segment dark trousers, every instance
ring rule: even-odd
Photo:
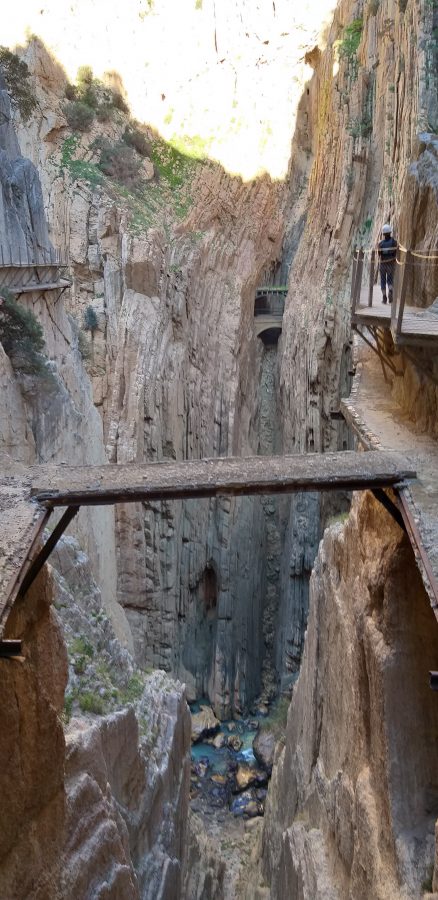
[[[386,296],[386,286],[392,293],[393,285],[395,263],[380,263],[380,279],[382,294]]]

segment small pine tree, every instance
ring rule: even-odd
[[[0,299],[0,341],[14,368],[24,373],[34,375],[47,375],[48,371],[45,358],[42,356],[45,346],[42,328],[32,311],[20,306],[8,291],[3,290]]]

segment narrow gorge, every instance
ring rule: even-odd
[[[438,257],[438,0],[326,0],[297,9],[291,0],[132,0],[122,9],[112,4],[31,0],[6,22],[0,50],[0,641],[1,697],[0,780],[5,800],[0,833],[0,897],[28,900],[131,900],[381,900],[438,897],[438,709],[435,691],[438,647],[437,261]],[[377,247],[386,222],[397,240],[393,310],[380,301]],[[188,491],[176,482],[147,494],[154,472],[194,472],[192,461],[207,461]],[[218,461],[238,464],[237,482],[212,490]],[[316,477],[289,487],[296,467],[307,462]],[[58,507],[52,498],[63,482],[74,497]],[[250,458],[257,458],[258,482],[248,490]],[[335,490],[335,468],[349,473]],[[414,315],[414,339],[402,329]]]

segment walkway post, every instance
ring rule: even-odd
[[[358,253],[358,259],[356,271],[355,288],[354,310],[355,310],[360,300],[362,281],[364,258],[364,250],[361,248]]]
[[[399,336],[402,331],[402,324],[408,283],[407,272],[407,267],[411,261],[412,255],[410,250],[407,250],[406,253],[402,276],[400,295],[400,302],[398,312],[396,331],[396,335]]]
[[[372,249],[371,256],[369,278],[368,306],[368,307],[372,307],[373,297],[374,284],[375,270],[375,261],[376,251]]]
[[[351,309],[353,315],[355,311],[355,286],[356,282],[357,260],[357,248],[355,247],[353,251],[353,265],[352,269],[351,290]]]
[[[393,300],[391,308],[391,319],[390,323],[391,331],[394,332],[396,326],[397,314],[399,306],[399,296],[400,292],[399,289],[402,279],[402,263],[398,256],[403,252],[397,247],[396,256],[396,260],[394,272],[393,289]]]

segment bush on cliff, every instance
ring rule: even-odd
[[[106,85],[94,77],[91,66],[86,65],[79,67],[75,84],[67,83],[65,97],[69,102],[65,107],[64,111],[70,125],[74,130],[87,131],[96,115],[99,122],[109,121],[114,108],[128,114],[129,109],[120,91]]]
[[[140,171],[141,161],[137,153],[123,141],[119,141],[113,144],[103,138],[98,138],[93,144],[93,149],[100,151],[99,167],[103,174],[128,187],[134,188],[138,185]]]
[[[42,328],[35,316],[31,311],[19,305],[9,292],[3,290],[0,299],[0,341],[14,368],[23,373],[33,375],[48,375],[47,362],[43,354],[45,346]]]
[[[64,113],[68,123],[73,130],[84,132],[90,129],[95,117],[94,110],[88,104],[78,100],[74,100],[64,105]]]
[[[145,158],[151,156],[152,148],[145,135],[137,126],[135,122],[132,122],[126,127],[121,139],[130,147],[136,151],[139,155]]]
[[[0,67],[6,82],[7,88],[9,93],[18,106],[21,115],[24,121],[28,120],[36,106],[37,102],[29,84],[30,74],[27,64],[23,61],[14,53],[4,46],[0,46]]]

